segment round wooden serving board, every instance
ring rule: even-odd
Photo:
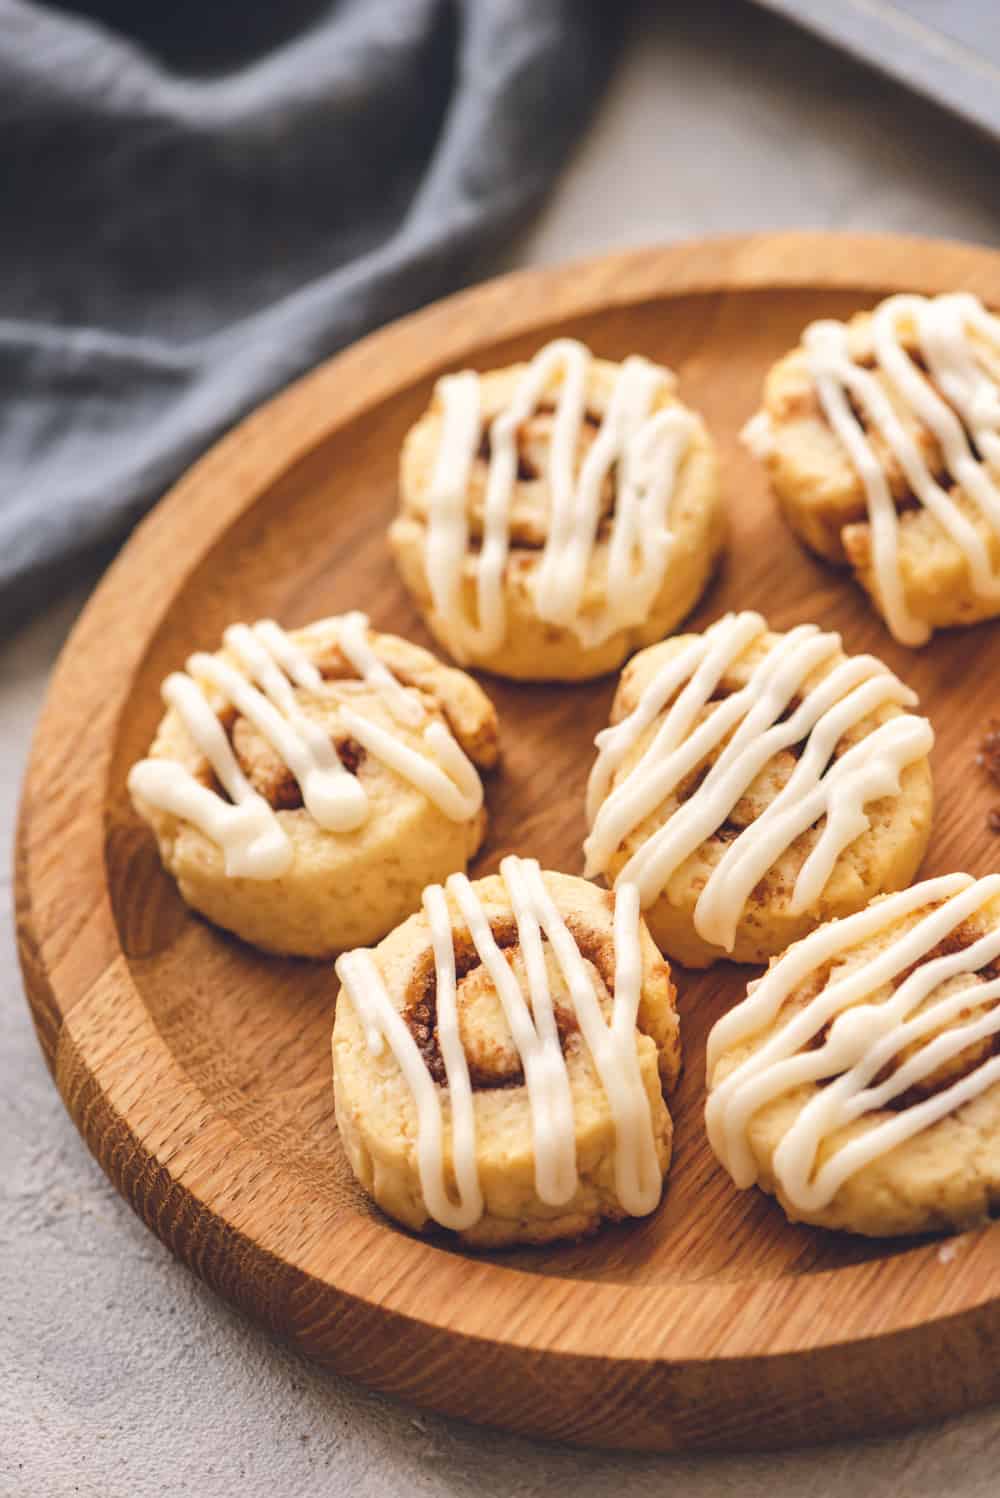
[[[767,367],[817,315],[844,316],[897,288],[934,293],[962,287],[1000,305],[1000,255],[952,243],[800,234],[736,239],[621,254],[583,265],[511,275],[450,299],[372,336],[305,378],[224,438],[141,525],[94,595],[61,658],[37,735],[24,794],[16,870],[21,960],[40,1041],[70,1113],[104,1170],[162,1240],[217,1290],[327,1365],[427,1407],[571,1441],[646,1449],[770,1445],[891,1429],[1000,1397],[1000,1224],[949,1242],[867,1242],[793,1226],[758,1192],[737,1193],[710,1153],[703,1130],[704,1040],[711,1023],[742,995],[749,971],[723,965],[703,976],[677,971],[685,1048],[685,1077],[674,1101],[676,1152],[663,1205],[651,1218],[606,1230],[584,1244],[473,1258],[398,1230],[356,1190],[334,1127],[329,1042],[337,989],[330,965],[263,957],[187,913],[125,795],[126,770],[145,750],[161,712],[159,682],[195,648],[214,648],[226,623],[271,615],[290,626],[359,606],[381,627],[431,644],[396,577],[385,543],[400,443],[442,371],[524,358],[556,333],[572,333],[614,360],[637,350],[676,369],[682,397],[703,413],[721,448],[734,536],[724,569],[691,622],[698,630],[729,608],[760,608],[779,630],[807,620],[842,631],[848,651],[875,651],[917,688],[936,728],[937,815],[925,872],[996,869],[1000,840],[986,829],[991,790],[973,762],[1000,674],[1000,624],[942,635],[919,654],[895,646],[851,582],[805,555],[776,518],[763,475],[737,444]],[[500,710],[504,763],[487,788],[492,827],[474,874],[491,872],[509,850],[535,855],[548,867],[580,873],[584,784],[615,685],[608,678],[588,686],[536,687],[486,682]]]

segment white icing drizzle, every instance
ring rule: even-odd
[[[928,298],[912,295],[896,295],[879,304],[871,318],[876,363],[908,415],[936,439],[949,477],[975,505],[994,536],[1000,539],[1000,386],[981,361],[969,332],[976,329],[1000,350],[1000,322],[971,294],[957,293]],[[845,447],[866,491],[876,584],[891,634],[905,645],[920,645],[930,637],[930,628],[907,609],[898,556],[899,521],[885,472],[863,426],[850,406],[853,398],[898,462],[911,492],[934,516],[964,555],[975,592],[983,601],[1000,602],[1000,571],[994,570],[988,546],[948,491],[937,481],[918,444],[874,372],[858,364],[851,356],[849,327],[836,321],[819,321],[804,330],[803,344],[817,394],[830,425]],[[944,395],[939,395],[903,346],[899,333],[901,323],[912,324],[930,379]]]
[[[536,1162],[536,1189],[541,1200],[554,1206],[570,1200],[577,1187],[572,1101],[568,1076],[560,1044],[541,944],[541,917],[527,893],[520,860],[507,859],[501,866],[525,955],[531,1003],[530,1007],[490,928],[488,917],[469,880],[463,875],[452,876],[446,885],[469,929],[476,950],[493,983],[523,1068],[531,1113]],[[439,941],[446,936],[442,918]]]
[[[478,772],[447,728],[438,721],[427,723],[423,731],[423,743],[442,762],[443,768],[407,745],[385,729],[367,719],[351,708],[344,706],[340,712],[341,721],[353,737],[371,754],[417,788],[451,820],[464,821],[474,816],[482,805],[483,794]]]
[[[774,436],[772,423],[768,411],[760,410],[746,422],[740,433],[740,441],[757,459],[763,461],[770,457],[774,450]]]
[[[329,695],[331,688],[311,659],[274,621],[264,619],[251,627],[239,623],[225,630],[224,642],[243,670],[211,655],[196,652],[186,664],[191,675],[173,673],[164,683],[163,694],[230,798],[232,805],[201,784],[180,763],[167,759],[143,760],[131,769],[128,788],[143,800],[194,825],[222,849],[227,875],[261,879],[279,878],[290,866],[295,852],[279,815],[247,780],[200,682],[213,688],[259,731],[297,780],[305,808],[321,828],[333,832],[353,831],[368,819],[369,799],[361,783],[345,769],[332,743],[329,727],[318,724],[303,711],[293,689]],[[452,820],[464,821],[478,813],[484,795],[477,771],[443,723],[428,718],[417,693],[403,687],[367,643],[368,617],[356,611],[337,621],[339,647],[367,686],[380,694],[395,721],[421,730],[430,759],[344,703],[337,706],[341,726],[369,752],[416,788]]]
[[[387,1039],[416,1102],[418,1121],[417,1156],[422,1191],[428,1213],[442,1225],[459,1231],[474,1224],[482,1214],[482,1202],[473,1154],[473,1177],[465,1178],[466,1144],[471,1135],[474,1150],[474,1112],[453,1107],[453,1134],[457,1127],[461,1136],[453,1145],[459,1201],[451,1201],[445,1184],[443,1125],[440,1095],[424,1063],[415,1040],[388,995],[370,950],[361,949],[341,955],[335,966],[344,992],[363,1018],[369,1050],[379,1056]],[[457,1069],[449,1074],[449,1084],[456,1086],[456,1096],[463,1097]],[[461,1159],[464,1175],[458,1174]],[[450,1056],[454,1068],[456,1056]],[[463,1070],[468,1084],[467,1067]]]
[[[653,412],[654,401],[674,383],[671,374],[636,355],[624,360],[596,437],[575,475],[576,455],[587,404],[588,349],[574,340],[559,339],[541,348],[519,379],[509,405],[492,420],[489,431],[491,449],[484,504],[482,547],[475,570],[477,625],[470,625],[463,606],[463,580],[469,537],[467,502],[470,474],[483,435],[479,377],[469,370],[440,380],[436,390],[443,409],[441,439],[429,489],[426,567],[433,603],[465,655],[498,649],[507,634],[503,582],[510,546],[510,512],[518,465],[517,430],[530,419],[555,381],[560,380],[545,472],[552,500],[548,536],[532,586],[538,617],[573,630],[585,648],[597,645],[617,631],[645,618],[663,582],[672,544],[669,509],[677,472],[698,427],[697,418],[680,406]],[[606,606],[597,618],[583,613],[587,570],[596,544],[602,488],[614,469],[617,494],[608,552]]]
[[[1000,1081],[1000,1056],[992,1056],[942,1090],[887,1116],[881,1110],[968,1047],[1000,1033],[1000,979],[953,984],[1000,957],[1000,926],[957,953],[923,960],[960,925],[1000,895],[1000,874],[977,881],[958,873],[931,880],[874,903],[858,915],[826,925],[789,949],[733,1010],[715,1025],[708,1042],[708,1073],[710,1080],[721,1055],[773,1025],[784,1004],[816,971],[923,909],[929,911],[882,949],[831,982],[711,1090],[705,1111],[711,1145],[738,1187],[749,1187],[758,1177],[748,1135],[755,1114],[772,1101],[800,1087],[830,1079],[804,1106],[774,1153],[774,1176],[793,1209],[812,1212],[827,1206],[850,1175],[953,1112]],[[840,1131],[871,1115],[869,1123],[831,1152],[823,1147]],[[919,1042],[925,1042],[882,1082],[876,1080],[887,1066]],[[890,997],[876,1001],[872,995],[912,968]],[[954,1024],[969,1009],[975,1017]],[[951,979],[951,990],[932,998]],[[814,1041],[828,1025],[826,1036],[817,1047]]]
[[[478,955],[493,984],[523,1068],[532,1122],[537,1195],[549,1206],[568,1203],[578,1187],[573,1109],[569,1075],[560,1042],[545,962],[543,931],[569,992],[580,1029],[607,1096],[616,1131],[615,1184],[620,1204],[631,1215],[645,1215],[657,1205],[663,1188],[650,1110],[638,1063],[636,1029],[641,989],[640,915],[637,890],[627,885],[617,890],[614,915],[615,973],[611,1022],[605,1021],[590,971],[549,890],[537,862],[510,856],[500,866],[514,916],[527,979],[527,997],[492,933],[489,918],[473,886],[462,873],[449,877],[446,888],[468,929]],[[437,1089],[408,1028],[391,1001],[372,955],[366,950],[343,955],[335,965],[341,984],[364,1029],[370,1051],[378,1056],[387,1040],[415,1100],[418,1117],[417,1161],[424,1202],[431,1217],[446,1227],[466,1229],[482,1216],[483,1204],[476,1166],[476,1123],[467,1065],[458,1030],[452,919],[443,888],[431,885],[423,896],[435,960],[439,1044],[446,1075],[445,1088]],[[444,1096],[450,1100],[451,1149],[458,1200],[450,1198],[445,1179]]]
[[[230,877],[278,878],[288,870],[293,858],[292,845],[275,817],[269,804],[250,787],[233,761],[241,786],[237,794],[227,785],[235,804],[228,804],[189,775],[176,776],[172,763],[161,759],[147,759],[136,764],[129,773],[128,783],[131,791],[145,801],[201,829],[223,851],[225,870]],[[173,679],[169,677],[164,689],[165,697]]]
[[[354,611],[341,617],[338,634],[338,642],[341,650],[368,687],[377,689],[384,699],[392,715],[400,722],[418,726],[426,716],[417,694],[402,686],[389,669],[377,656],[367,640],[369,621],[364,613]]]
[[[203,652],[193,654],[186,665],[190,674],[214,687],[264,738],[293,774],[300,788],[306,809],[320,826],[332,831],[347,831],[361,824],[367,814],[367,796],[355,777],[351,776],[342,764],[326,728],[308,718],[297,702],[292,684],[258,636],[246,625],[235,625],[224,631],[223,641],[239,661],[246,674],[218,658]]]
[[[841,649],[840,636],[808,625],[791,630],[755,666],[746,685],[720,701],[701,723],[697,721],[727,670],[768,627],[761,615],[749,612],[723,617],[660,669],[627,719],[597,736],[598,757],[590,776],[587,807],[591,831],[584,845],[587,876],[605,872],[618,848],[709,755],[724,746],[698,788],[630,857],[617,878],[637,884],[644,908],[657,899],[679,866],[726,820],[771,757],[805,739],[805,748],[781,793],[730,843],[709,877],[695,907],[694,925],[704,939],[732,951],[739,920],[752,890],[795,839],[824,817],[825,826],[796,879],[790,909],[801,912],[818,900],[842,851],[871,825],[864,806],[883,797],[899,795],[903,768],[928,754],[934,742],[930,722],[907,713],[889,719],[831,763],[840,738],[882,705],[914,706],[918,698],[871,655],[847,659],[806,690],[806,679]],[[662,713],[662,723],[639,761],[609,795],[612,779],[638,741]],[[799,705],[781,721],[794,698]]]

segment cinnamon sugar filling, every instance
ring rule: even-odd
[[[437,979],[433,952],[427,951],[406,990],[402,1016],[435,1083],[442,1086],[446,1083],[446,1071],[437,1033]],[[471,1088],[475,1091],[510,1089],[524,1085],[525,1077],[515,1047],[513,1059],[497,1048],[487,1057],[466,1054]],[[613,998],[615,958],[613,941],[583,930],[570,918],[565,919],[583,957],[595,966],[609,995]],[[462,982],[482,969],[481,959],[468,933],[462,932],[453,935],[456,983],[460,1002]],[[571,1003],[553,1000],[553,1011],[561,1050],[564,1057],[578,1044],[579,1024]],[[517,925],[512,917],[490,920],[490,928],[497,947],[510,954],[518,943]],[[548,947],[547,935],[541,932],[542,943]]]

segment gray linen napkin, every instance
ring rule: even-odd
[[[623,8],[556,0],[177,0],[154,6],[119,0],[65,0],[62,5],[0,0],[0,631],[52,596],[78,557],[119,540],[170,482],[220,433],[265,396],[359,334],[467,281],[539,203],[598,97],[614,56]]]

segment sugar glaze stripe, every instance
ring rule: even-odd
[[[747,1188],[757,1180],[757,1166],[747,1137],[755,1115],[772,1101],[806,1084],[825,1083],[802,1109],[775,1151],[773,1172],[792,1209],[814,1211],[828,1206],[844,1182],[859,1170],[1000,1083],[1000,1056],[993,1056],[940,1091],[885,1118],[881,1110],[972,1045],[1000,1034],[1000,979],[970,982],[922,1007],[948,981],[971,976],[1000,957],[1000,925],[960,951],[927,960],[930,953],[986,905],[1000,898],[1000,874],[980,880],[958,873],[934,879],[879,900],[855,916],[828,924],[790,948],[751,989],[747,998],[718,1022],[709,1036],[707,1067],[710,1082],[721,1055],[774,1024],[786,1002],[816,971],[919,912],[926,912],[878,953],[831,982],[711,1090],[705,1110],[710,1144],[738,1187]],[[854,1133],[818,1164],[824,1145],[839,1132],[867,1118],[871,1126]],[[876,1080],[885,1068],[918,1042],[920,1047],[881,1083]],[[877,1002],[875,993],[907,973],[889,998]],[[984,1005],[993,1006],[958,1025],[954,1021]]]
[[[411,1034],[392,1001],[371,951],[347,952],[337,960],[336,972],[364,1030],[370,1053],[381,1056],[386,1040],[414,1099],[418,1116],[417,1163],[425,1205],[432,1219],[456,1231],[472,1226],[483,1214],[483,1199],[475,1167],[476,1125],[464,1052],[456,1038],[453,918],[445,895],[450,896],[491,979],[523,1067],[532,1123],[537,1193],[542,1201],[556,1207],[571,1200],[578,1187],[573,1111],[569,1076],[557,1029],[542,945],[543,932],[569,992],[580,1029],[607,1097],[616,1130],[615,1183],[620,1204],[631,1215],[645,1215],[657,1205],[663,1188],[649,1104],[638,1063],[636,1036],[642,972],[638,892],[625,884],[616,893],[614,920],[615,958],[614,994],[610,1024],[604,1018],[590,972],[535,860],[508,856],[499,869],[513,910],[527,978],[526,996],[494,937],[487,912],[469,879],[459,873],[424,892],[424,910],[430,929],[437,985],[439,1037],[446,1076],[444,1088],[437,1088]],[[444,1099],[448,1099],[455,1200],[448,1191]]]
[[[201,684],[207,684],[252,724],[293,774],[301,790],[304,807],[321,829],[338,834],[353,831],[366,821],[371,810],[364,786],[341,764],[328,728],[317,723],[301,708],[294,688],[330,697],[330,687],[310,657],[272,620],[250,626],[238,624],[226,629],[223,638],[242,670],[205,652],[191,655],[185,672],[172,672],[163,685],[164,701],[173,707],[229,797],[229,802],[198,782],[183,765],[168,759],[146,759],[131,768],[129,790],[150,804],[194,825],[222,850],[227,875],[259,879],[279,878],[291,866],[295,851],[280,816],[247,780]],[[337,620],[337,644],[363,681],[380,694],[395,722],[421,731],[427,756],[346,704],[338,703],[338,723],[369,752],[424,794],[451,820],[461,821],[475,815],[483,803],[482,787],[477,771],[445,725],[428,717],[417,693],[402,686],[367,643],[368,617],[356,611]]]
[[[872,314],[872,335],[878,371],[888,380],[907,417],[933,434],[951,482],[961,487],[996,542],[1000,543],[1000,384],[985,364],[970,334],[975,331],[993,343],[1000,361],[1000,321],[971,293],[954,293],[933,297],[897,294],[880,304]],[[987,602],[1000,602],[1000,572],[976,527],[932,471],[911,430],[890,399],[876,372],[860,365],[853,356],[848,325],[826,319],[810,325],[803,334],[803,345],[818,397],[832,429],[841,440],[864,486],[871,528],[874,571],[887,623],[894,638],[907,645],[925,644],[932,630],[908,610],[899,559],[899,519],[883,466],[850,401],[857,403],[896,459],[916,500],[931,512],[963,555],[977,596]],[[899,329],[911,325],[932,385],[904,346]]]
[[[671,374],[637,355],[623,362],[597,434],[577,473],[576,459],[586,408],[590,351],[574,339],[556,339],[538,352],[521,375],[508,406],[491,421],[481,554],[474,565],[477,623],[469,623],[463,593],[469,547],[468,486],[483,433],[479,376],[470,370],[440,379],[436,390],[442,409],[441,436],[429,488],[426,567],[433,604],[466,658],[472,651],[491,652],[502,644],[507,630],[503,583],[510,550],[510,513],[517,477],[517,434],[559,379],[546,474],[552,505],[547,539],[531,584],[538,617],[572,630],[586,649],[646,617],[666,574],[672,546],[669,511],[677,474],[700,423],[679,405],[654,411],[655,402],[674,384]],[[610,477],[616,485],[616,504],[609,544],[605,606],[598,617],[583,613],[587,573],[597,540],[601,492]]]
[[[914,706],[917,696],[871,655],[844,660],[808,688],[807,679],[840,651],[841,637],[806,624],[790,631],[756,663],[746,684],[705,711],[725,674],[768,628],[760,614],[747,612],[723,617],[661,668],[644,690],[633,713],[597,737],[598,756],[588,786],[589,835],[584,844],[587,876],[606,872],[617,849],[714,752],[718,756],[693,794],[629,857],[617,878],[637,885],[644,908],[657,899],[681,864],[726,821],[743,795],[775,754],[805,740],[805,749],[787,783],[765,810],[733,839],[711,873],[695,907],[694,924],[701,937],[731,951],[739,921],[752,890],[796,838],[824,817],[825,826],[796,879],[790,909],[805,910],[820,897],[839,855],[871,824],[864,807],[879,798],[900,795],[903,769],[930,752],[934,735],[928,720],[904,713],[887,720],[831,764],[841,737],[882,705]],[[662,722],[639,760],[608,795],[615,774],[662,714]]]

